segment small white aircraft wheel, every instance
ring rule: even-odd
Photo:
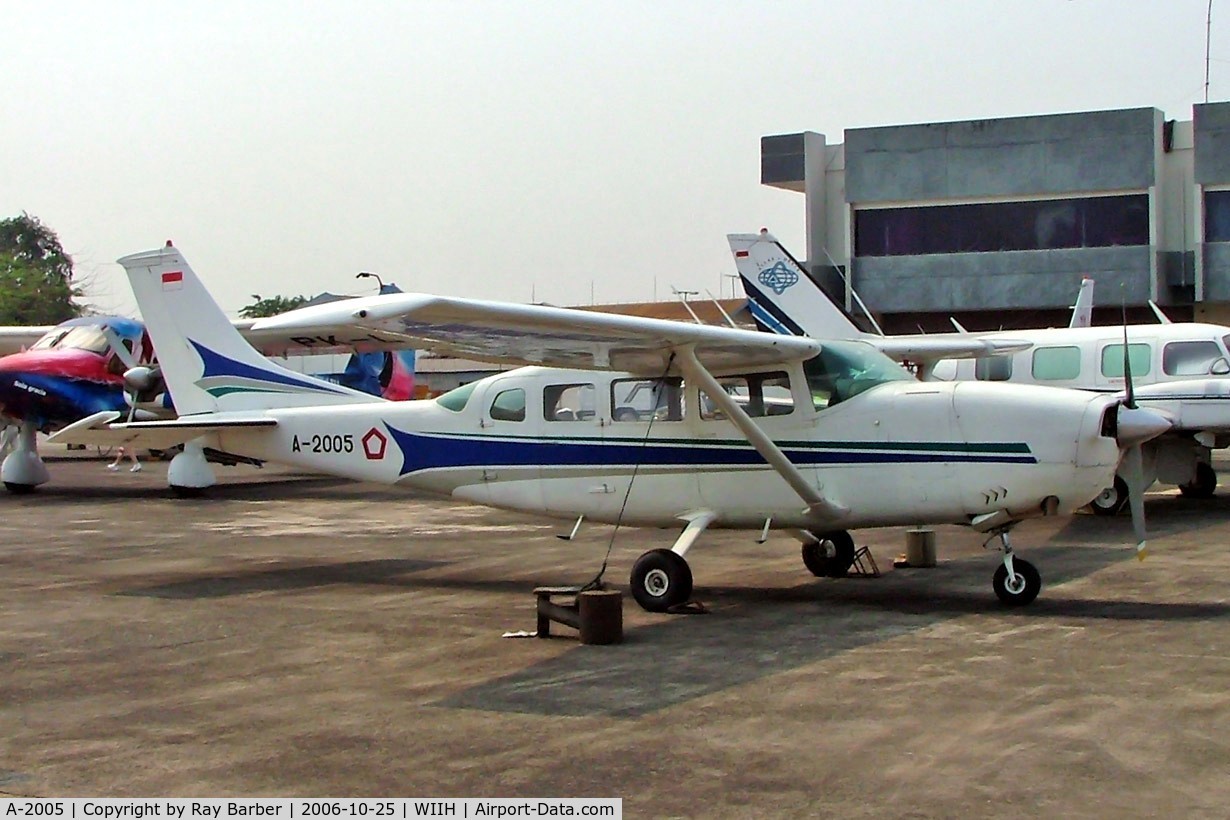
[[[1014,607],[1027,605],[1037,597],[1041,588],[1041,578],[1039,572],[1030,562],[1014,557],[1013,562],[1015,578],[1010,581],[1006,567],[1001,563],[995,573],[993,579],[993,588],[1000,601],[1008,606]]]
[[[1090,509],[1097,515],[1112,516],[1119,514],[1128,503],[1128,488],[1125,481],[1116,475],[1113,485],[1105,489],[1094,499],[1089,504]]]
[[[1187,498],[1204,499],[1211,498],[1215,493],[1217,485],[1217,476],[1211,465],[1200,461],[1196,466],[1195,476],[1192,482],[1184,485],[1180,485],[1179,489],[1182,495]]]
[[[635,563],[631,572],[630,584],[634,598],[646,611],[663,612],[674,606],[686,603],[691,597],[693,582],[691,570],[684,558],[668,549],[656,549],[643,554]]]

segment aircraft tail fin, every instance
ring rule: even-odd
[[[1091,326],[1091,318],[1093,303],[1093,292],[1095,280],[1086,276],[1082,280],[1076,301],[1074,305],[1069,328],[1082,328]]]
[[[178,250],[168,243],[166,247],[121,258],[146,325],[176,410],[182,416],[204,413],[260,410],[281,407],[367,402],[377,400],[366,394],[287,370],[267,360],[244,340],[202,284]]]
[[[729,234],[728,239],[753,317],[761,330],[787,335],[807,336],[814,338],[858,338],[864,335],[851,319],[820,287],[789,252],[767,230],[757,234]]]

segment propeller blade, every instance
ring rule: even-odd
[[[1143,493],[1145,489],[1145,479],[1143,463],[1143,455],[1141,445],[1137,443],[1128,448],[1123,461],[1124,478],[1127,485],[1133,529],[1137,540],[1137,558],[1143,561],[1147,554],[1147,533],[1143,501]]]
[[[1125,406],[1130,409],[1135,409],[1136,405],[1134,395],[1134,389],[1131,368],[1129,351],[1126,312],[1125,304],[1121,303],[1122,316],[1123,322],[1123,347],[1124,363],[1123,361],[1125,384]]]

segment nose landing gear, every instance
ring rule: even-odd
[[[1003,560],[993,576],[993,588],[996,595],[1003,604],[1010,607],[1018,607],[1027,605],[1035,600],[1041,589],[1041,575],[1033,564],[1023,559],[1015,558],[1009,538],[1008,528],[1003,528],[994,532],[984,547],[997,538],[1002,544]]]

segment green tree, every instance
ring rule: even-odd
[[[241,318],[250,319],[269,317],[277,315],[302,306],[309,300],[303,295],[289,297],[279,296],[264,298],[254,293],[252,297],[256,302],[241,309],[239,314]]]
[[[24,212],[19,216],[0,221],[0,325],[35,325],[54,324],[82,315],[83,307],[73,300],[80,298],[82,292],[72,284],[73,274],[73,260],[65,253],[57,235],[37,218]]]

